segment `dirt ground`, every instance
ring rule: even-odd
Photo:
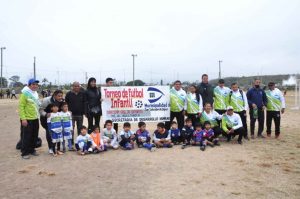
[[[282,117],[282,135],[281,140],[269,139],[257,139],[244,142],[243,146],[236,144],[223,142],[220,147],[209,148],[204,152],[200,151],[198,147],[190,147],[183,150],[178,145],[171,149],[159,149],[154,152],[150,152],[145,149],[135,149],[131,151],[116,150],[95,155],[79,156],[72,151],[58,157],[48,155],[44,129],[40,129],[40,136],[43,140],[43,147],[38,149],[40,156],[33,157],[29,160],[21,160],[20,152],[14,149],[20,134],[17,109],[18,100],[0,100],[0,138],[1,142],[0,147],[0,198],[93,198],[210,198],[300,198],[300,141],[299,122],[300,112],[290,109],[293,105],[293,98],[289,92],[287,98],[288,105],[287,112]],[[155,125],[148,124],[148,129],[153,132]]]

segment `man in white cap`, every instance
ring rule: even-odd
[[[242,144],[242,139],[245,132],[242,121],[239,115],[239,114],[236,113],[235,114],[232,106],[228,106],[227,109],[226,113],[223,115],[222,120],[222,127],[223,131],[227,134],[227,141],[229,142],[233,136],[238,135],[238,143],[241,144]]]

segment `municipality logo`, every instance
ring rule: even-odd
[[[153,87],[149,87],[147,90],[148,94],[149,92],[149,97],[148,101],[151,103],[155,103],[156,102],[160,99],[161,99],[161,97],[165,94],[160,90],[158,89]]]

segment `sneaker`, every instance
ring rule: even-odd
[[[181,149],[185,149],[186,145],[184,144],[182,144]]]
[[[35,151],[32,153],[30,154],[33,156],[39,156],[39,154]]]
[[[154,147],[152,147],[150,151],[152,152],[156,151],[156,148]]]
[[[88,150],[89,153],[92,153],[93,151],[94,150],[90,147]]]
[[[275,139],[280,139],[280,136],[279,135],[275,135]]]
[[[248,136],[244,136],[244,139],[249,141],[250,140]]]
[[[238,144],[242,145],[242,141],[238,141]]]
[[[67,149],[70,151],[74,151],[76,150],[72,147],[72,148]]]
[[[220,143],[219,142],[215,142],[214,145],[219,146],[220,146]]]
[[[53,154],[54,153],[52,149],[49,149],[48,153],[51,154]]]
[[[205,146],[200,146],[200,150],[203,151],[205,151]]]
[[[22,158],[23,159],[27,160],[31,158],[30,157],[29,155],[23,155]]]

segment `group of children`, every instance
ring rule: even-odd
[[[181,131],[178,129],[178,125],[174,120],[171,124],[171,127],[169,131],[170,136],[171,138],[171,142],[174,144],[178,144],[182,143],[181,149],[182,148],[183,149],[188,145],[196,146],[200,146],[200,148],[203,152],[205,150],[207,145],[211,146],[212,147],[216,146],[220,146],[219,141],[217,135],[216,137],[209,121],[205,121],[203,125],[203,127],[200,123],[196,123],[193,127],[192,119],[188,118],[185,120],[185,124]]]
[[[157,124],[157,129],[154,131],[152,140],[149,132],[146,128],[146,122],[138,122],[138,130],[135,132],[131,130],[131,124],[126,121],[123,125],[123,129],[118,135],[113,127],[113,123],[110,119],[105,122],[104,128],[101,132],[99,126],[95,126],[92,133],[89,135],[87,129],[84,125],[80,130],[80,135],[76,138],[75,147],[80,155],[84,155],[88,153],[97,153],[105,151],[109,148],[116,149],[121,148],[127,150],[131,150],[135,148],[135,142],[138,148],[145,148],[153,152],[157,148],[170,148],[174,145],[181,144],[182,149],[186,148],[188,145],[195,146],[200,146],[201,151],[204,151],[207,145],[212,147],[220,145],[218,139],[213,130],[209,121],[205,121],[203,125],[197,123],[193,126],[192,118],[186,118],[184,127],[182,129],[178,129],[177,122],[173,121],[169,130],[165,129],[165,124],[161,122]],[[66,150],[66,142],[68,147],[69,151],[73,151],[72,140],[72,115],[68,108],[68,104],[64,102],[60,108],[56,104],[51,105],[51,112],[48,116],[48,120],[47,121],[52,140],[52,148],[54,156],[63,154]],[[62,143],[63,151],[59,151]],[[61,108],[61,112],[57,111]]]

